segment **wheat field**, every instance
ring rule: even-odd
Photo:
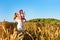
[[[60,40],[60,21],[55,21],[53,20],[52,22],[50,21],[50,22],[47,21],[45,22],[44,20],[43,22],[32,22],[30,21],[30,22],[27,22],[24,24],[24,30],[26,31],[24,33],[21,32],[21,33],[18,34],[18,32],[16,31],[17,29],[16,28],[17,23],[5,22],[2,23],[3,26],[6,26],[7,28],[4,27],[5,28],[5,31],[4,30],[2,30],[2,28],[0,29],[0,40]],[[17,35],[18,34],[18,35]]]

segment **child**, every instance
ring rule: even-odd
[[[22,20],[23,20],[24,23],[26,20],[24,15],[23,10],[20,10],[19,12]]]

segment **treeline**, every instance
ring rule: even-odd
[[[29,22],[35,22],[46,23],[52,23],[50,22],[55,23],[60,22],[60,20],[55,19],[51,18],[40,18],[42,19],[39,18],[35,19],[29,20]]]

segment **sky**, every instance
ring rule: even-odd
[[[25,13],[25,18],[28,20],[38,18],[52,18],[59,19],[60,21],[60,0],[0,0],[0,21],[4,21],[4,18],[7,22],[8,21],[12,22],[15,21],[13,18],[14,13],[17,12],[18,13],[21,8]]]

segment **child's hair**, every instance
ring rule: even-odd
[[[22,11],[23,14],[23,10],[21,10],[23,9],[19,10],[20,15]]]

